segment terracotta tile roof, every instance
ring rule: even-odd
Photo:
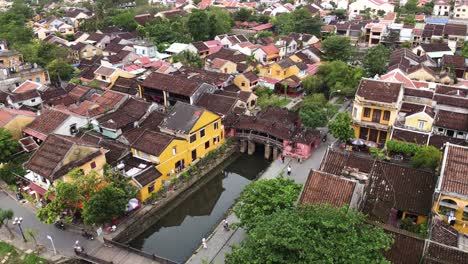
[[[38,89],[39,88],[43,85],[42,84],[28,80],[24,82],[19,86],[15,89],[14,90],[15,93],[20,93],[29,91]]]
[[[441,148],[447,143],[455,144],[457,145],[464,146],[468,146],[468,142],[466,140],[457,138],[440,135],[433,134],[430,138],[429,141],[429,145],[431,145],[435,147],[440,149]]]
[[[247,56],[237,51],[225,48],[223,48],[218,51],[218,52],[211,54],[206,57],[207,60],[212,60],[216,58],[224,59],[227,60],[231,61],[235,63],[245,62],[247,60]]]
[[[179,76],[165,74],[153,72],[143,81],[142,86],[147,89],[152,89],[164,91],[180,95],[189,96],[193,95],[198,88],[202,85],[202,82],[197,80],[182,78]]]
[[[434,125],[440,127],[457,130],[462,131],[468,131],[468,114],[459,113],[451,111],[439,110],[434,121]]]
[[[414,84],[410,78],[409,78],[399,70],[396,70],[396,69],[384,75],[382,75],[379,79],[383,81],[395,82],[399,82],[404,84],[405,87],[414,88],[416,88],[415,84]]]
[[[399,96],[402,86],[400,83],[393,83],[380,81],[369,79],[362,79],[357,90],[356,95],[362,97],[366,100],[369,100],[379,102],[390,103],[394,103],[398,101]]]
[[[71,106],[67,108],[69,111],[82,116],[90,117],[94,117],[102,114],[108,111],[116,108],[128,96],[123,94],[108,90],[101,94],[93,94],[91,98],[82,102],[79,106]]]
[[[237,100],[236,98],[217,94],[213,94],[205,93],[199,99],[196,104],[196,105],[204,108],[210,111],[219,115],[225,116],[229,114],[234,108],[236,106]]]
[[[209,51],[209,47],[202,42],[201,41],[199,42],[195,42],[191,44],[199,51],[197,52],[204,52]]]
[[[143,26],[147,23],[154,19],[154,16],[148,13],[144,14],[136,15],[134,18],[134,19],[137,23]]]
[[[213,69],[222,69],[220,68],[228,62],[228,61],[223,59],[217,58],[216,58],[212,60],[210,66]]]
[[[381,161],[376,161],[369,178],[369,183],[366,189],[366,199],[363,211],[382,222],[387,222],[392,210],[398,210],[421,215],[429,215],[432,205],[432,198],[436,182],[436,177],[432,172]]]
[[[394,264],[401,264],[420,263],[421,259],[423,255],[424,245],[424,239],[420,238],[414,234],[404,230],[396,228],[390,225],[384,224],[379,224],[373,223],[373,224],[383,228],[386,233],[392,235],[394,241],[390,249],[383,253],[387,260]]]
[[[20,93],[16,93],[9,95],[9,97],[13,103],[21,102],[27,100],[29,100],[35,98],[40,98],[40,94],[39,91],[35,90],[30,90]]]
[[[468,109],[468,98],[465,98],[457,96],[449,96],[437,94],[435,94],[433,99],[440,105],[446,105],[453,106],[457,107],[464,108]]]
[[[35,132],[41,135],[40,139],[43,140],[50,134],[54,132],[57,128],[63,124],[63,122],[70,116],[67,114],[56,110],[50,109],[44,109],[38,117],[31,123],[25,128],[25,133],[29,134],[29,131]]]
[[[446,263],[453,264],[464,263],[468,263],[468,252],[463,251],[453,247],[449,247],[441,245],[432,242],[428,242],[427,249],[425,253],[424,260],[424,264],[435,264]]]
[[[451,226],[446,222],[440,219],[435,218],[432,225],[431,231],[431,235],[430,239],[433,241],[444,244],[445,245],[454,247],[458,247],[458,231]]]
[[[59,178],[69,172],[73,168],[89,161],[89,157],[95,157],[102,154],[98,146],[89,143],[78,138],[62,136],[53,134],[53,135],[48,136],[41,146],[25,164],[26,168],[52,181]],[[95,147],[94,151],[79,158],[65,163],[64,160],[67,156],[72,148],[78,146]],[[74,167],[68,166],[72,164],[75,165]]]
[[[109,77],[110,76],[116,71],[116,69],[104,66],[101,66],[93,73],[98,74]]]
[[[332,149],[328,149],[326,154],[323,159],[320,166],[320,170],[331,174],[338,175],[342,175],[344,168],[351,168],[355,169],[359,172],[368,173],[372,170],[372,167],[375,161],[367,157],[359,156],[348,152],[344,152],[338,151]]]
[[[20,116],[36,117],[36,114],[33,112],[29,111],[19,110],[3,107],[1,107],[0,110],[0,127],[2,127],[9,123],[12,120],[17,116],[22,115]]]
[[[162,176],[161,172],[154,167],[155,166],[150,166],[145,169],[133,177],[133,180],[137,182],[141,187],[143,187],[153,182]]]
[[[404,91],[404,95],[407,96],[421,97],[423,98],[432,99],[434,95],[434,92],[430,90],[420,89],[415,89],[405,88]]]
[[[278,54],[279,53],[279,49],[275,46],[273,45],[269,45],[267,46],[262,46],[261,49],[268,55]]]
[[[167,134],[153,131],[146,129],[141,129],[137,130],[142,132],[131,142],[131,147],[138,150],[150,155],[159,156],[175,138]]]
[[[139,89],[138,87],[139,83],[137,79],[135,78],[130,78],[118,77],[111,89],[115,91],[131,95],[134,95],[138,93]]]
[[[273,24],[269,23],[265,23],[267,24],[264,24],[257,26],[251,28],[251,30],[257,31],[261,31],[269,29],[273,27]]]
[[[106,114],[98,118],[97,120],[102,127],[114,130],[120,129],[124,130],[127,128],[133,128],[133,124],[141,119],[146,113],[150,106],[150,104],[144,101],[130,98],[117,109],[114,112]]]
[[[460,68],[464,69],[468,68],[468,65],[465,58],[463,56],[455,55],[444,55],[442,58],[442,62],[441,60],[442,65],[452,65],[456,68]]]
[[[356,182],[320,171],[311,170],[300,198],[300,204],[329,204],[338,207],[345,206],[349,206],[355,188]]]
[[[245,78],[246,78],[251,82],[258,81],[259,78],[255,73],[251,72],[246,72],[244,73],[243,74]]]
[[[140,127],[149,129],[150,130],[155,131],[159,131],[159,126],[166,116],[166,114],[158,111],[153,111],[141,122]]]
[[[451,50],[448,45],[449,44],[443,43],[422,43],[421,46],[425,52],[436,52],[447,51],[451,51]]]
[[[417,132],[412,130],[408,130],[397,127],[394,127],[392,135],[392,139],[411,143],[415,143],[421,145],[425,145],[429,142],[428,141],[430,134],[428,133]]]
[[[468,196],[468,147],[460,146],[448,143],[445,148],[441,173],[438,189],[442,192],[454,193],[459,194],[464,196]]]

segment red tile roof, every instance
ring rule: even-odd
[[[45,109],[36,119],[25,128],[24,133],[29,134],[44,141],[47,136],[55,131],[69,116],[69,115],[63,112],[51,109]]]
[[[461,195],[468,196],[468,147],[460,146],[448,143],[445,148],[441,173],[438,189],[439,191],[443,192],[460,194]]]
[[[279,53],[279,49],[275,46],[273,45],[269,45],[267,46],[262,46],[261,49],[268,55],[278,54]]]
[[[362,79],[357,90],[356,95],[362,97],[366,100],[388,103],[393,103],[397,102],[402,86],[400,83],[393,83],[380,81],[369,79]]]
[[[274,26],[270,23],[266,23],[266,24],[259,25],[251,28],[251,30],[257,31],[261,31],[269,29],[273,27]]]
[[[37,115],[33,112],[29,111],[12,109],[4,107],[3,107],[1,108],[0,109],[0,127],[2,127],[9,123],[12,120],[17,116],[20,115],[31,117],[35,117]]]
[[[311,170],[306,183],[300,199],[301,204],[329,204],[338,207],[345,206],[349,206],[355,188],[356,182],[340,177],[320,171]]]

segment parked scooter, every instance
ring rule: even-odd
[[[87,239],[90,240],[94,240],[94,236],[90,233],[89,233],[84,229],[82,229],[82,236]]]
[[[65,226],[63,222],[60,220],[58,221],[56,221],[54,225],[55,225],[55,227],[59,228],[57,229],[65,230]]]

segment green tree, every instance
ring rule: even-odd
[[[429,168],[435,170],[437,167],[442,156],[441,151],[436,148],[433,146],[422,146],[411,159],[411,164],[415,167],[419,168],[420,167],[424,167]]]
[[[46,69],[48,70],[50,77],[52,81],[67,81],[71,79],[73,77],[74,73],[74,67],[62,59],[54,59],[54,60],[47,64]]]
[[[270,215],[260,218],[255,228],[249,231],[246,239],[242,242],[240,247],[235,247],[232,253],[228,254],[226,260],[226,264],[257,263],[365,263],[389,263],[385,258],[382,253],[390,248],[393,239],[380,228],[364,223],[365,217],[362,213],[346,208],[336,208],[326,205],[316,205],[303,207],[280,210]]]
[[[326,125],[327,123],[327,114],[326,109],[322,106],[318,104],[313,102],[308,103],[304,101],[301,105],[299,112],[299,117],[302,123],[305,127],[312,128],[322,127]]]
[[[399,31],[395,30],[390,30],[389,34],[384,38],[385,45],[389,47],[389,48],[393,50],[397,45],[397,44],[399,41],[400,35]]]
[[[399,46],[402,48],[411,48],[412,44],[410,41],[406,41],[404,42]]]
[[[188,67],[201,68],[205,65],[203,61],[199,56],[198,54],[188,51],[184,51],[174,56],[173,57],[173,63],[180,62],[185,66]]]
[[[28,43],[30,42],[33,36],[32,29],[26,25],[27,21],[32,18],[33,14],[33,10],[20,1],[14,1],[12,7],[8,11],[0,13],[0,39],[6,39],[11,47]]]
[[[9,162],[3,165],[4,166],[0,168],[0,179],[2,180],[9,185],[13,185],[17,182],[17,177],[22,177],[26,175],[26,171],[20,162],[12,161]]]
[[[240,8],[238,11],[234,12],[233,17],[235,21],[243,21],[241,22],[248,21],[252,16],[252,11],[250,9],[244,8]]]
[[[10,131],[4,128],[0,128],[0,163],[7,162],[11,160],[13,154],[17,152],[19,147],[19,143],[14,139],[13,139],[11,134]]]
[[[468,42],[464,42],[464,43],[461,53],[463,57],[468,58]]]
[[[349,96],[353,96],[361,78],[366,76],[364,69],[360,67],[351,67],[344,62],[340,61],[332,61],[320,65],[316,74],[315,77],[307,77],[303,83],[303,87],[308,94],[315,93],[323,93],[328,96],[332,93]]]
[[[301,189],[301,185],[294,182],[295,181],[281,176],[273,179],[263,179],[250,183],[245,189],[241,195],[233,210],[236,215],[240,220],[240,225],[248,230],[254,228],[259,222],[262,217],[267,217],[275,212],[279,210],[293,207],[295,201],[296,201]]]
[[[120,217],[124,214],[126,210],[126,206],[128,202],[128,198],[123,190],[119,188],[115,187],[113,183],[104,186],[99,189],[89,200],[84,203],[83,210],[83,219],[85,224],[102,224],[114,218]]]
[[[231,15],[226,11],[222,9],[215,7],[211,7],[209,10],[209,28],[210,26],[209,35],[209,39],[214,39],[216,35],[218,35],[230,32],[233,24],[233,21]]]
[[[273,36],[273,33],[269,31],[262,31],[256,34],[256,38],[258,39],[266,37],[270,37]]]
[[[354,131],[352,127],[352,119],[349,113],[345,112],[340,112],[336,117],[329,125],[329,128],[333,136],[343,142],[345,142],[354,137]]]
[[[330,36],[323,41],[321,46],[323,50],[324,54],[324,58],[328,61],[332,61],[339,60],[345,62],[351,61],[353,58],[355,52],[354,48],[351,44],[351,40],[347,37],[337,36]]]
[[[203,41],[208,39],[210,35],[210,23],[209,18],[206,11],[200,10],[193,10],[191,14],[189,16],[187,26],[188,30],[194,41]]]
[[[407,15],[404,19],[404,24],[407,25],[415,25],[416,21],[415,20],[415,16],[414,14],[411,14]]]
[[[36,215],[39,220],[45,223],[50,224],[54,223],[62,214],[63,212],[68,211],[72,212],[71,216],[74,216],[79,209],[81,204],[84,202],[85,198],[76,183],[59,181],[58,182],[53,192],[49,191],[47,195],[54,194],[54,199],[44,207],[39,209]],[[71,217],[64,220],[66,221],[71,221]]]
[[[63,61],[67,58],[68,52],[66,48],[58,46],[56,44],[39,41],[35,41],[25,45],[16,48],[23,54],[24,59],[29,62],[33,63],[37,63],[40,67],[46,67],[48,64],[57,59]]]
[[[391,50],[382,45],[378,45],[370,49],[369,49],[363,61],[363,66],[367,73],[367,75],[372,77],[378,74],[378,75],[382,74],[386,72],[389,61]]]
[[[13,219],[14,213],[11,209],[4,209],[0,208],[0,228],[4,226],[8,231],[10,233],[10,237],[13,237],[13,234],[9,227],[8,222]]]
[[[320,18],[317,16],[312,17],[310,13],[304,8],[300,8],[291,13],[283,13],[276,17],[272,21],[275,26],[276,32],[280,35],[287,35],[292,32],[298,32],[319,35],[321,27],[323,24]]]
[[[112,17],[112,23],[117,27],[121,28],[126,31],[134,31],[137,27],[138,25],[134,19],[134,13],[130,11],[126,11]]]

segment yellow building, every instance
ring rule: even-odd
[[[255,73],[251,72],[246,72],[236,76],[233,80],[233,82],[239,89],[243,91],[252,92],[252,88],[256,86],[258,83],[259,78],[258,77]]]
[[[395,83],[369,79],[362,79],[357,90],[355,98],[352,116],[353,120],[353,125],[355,133],[355,137],[382,144],[385,144],[390,135],[390,130],[397,118],[398,112],[401,106],[403,95],[403,87],[401,83]]]
[[[455,229],[465,234],[468,234],[468,172],[468,147],[452,144],[447,142],[445,146],[441,167],[441,172],[435,190],[433,209],[433,213],[437,216],[452,224]]]
[[[207,68],[210,70],[221,73],[230,74],[237,73],[237,64],[228,60],[217,58],[215,58],[208,63]]]
[[[94,70],[94,80],[96,80],[102,83],[104,85],[100,85],[107,87],[112,86],[119,77],[127,78],[131,78],[135,77],[134,75],[130,73],[117,68],[108,67],[104,66],[100,66],[95,72]]]
[[[14,139],[20,139],[22,136],[22,132],[24,128],[28,125],[35,119],[36,115],[34,112],[21,110],[12,109],[4,107],[0,109],[0,127],[7,129],[11,134]]]
[[[141,176],[135,179],[140,190],[139,199],[143,201],[149,197],[150,193],[158,191],[163,184],[167,184],[174,176],[204,156],[211,151],[219,147],[224,140],[224,128],[221,122],[221,117],[200,107],[195,106],[184,103],[177,102],[172,110],[159,126],[160,132],[153,131],[145,129],[131,144],[131,150],[134,157],[135,157],[154,164],[156,171],[146,173],[146,177]]]
[[[300,71],[300,70],[294,61],[288,58],[287,58],[277,62],[275,62],[271,64],[265,65],[260,64],[258,65],[259,73],[260,76],[265,77],[272,78],[278,80],[282,80],[288,78],[292,76],[298,76]]]
[[[40,147],[25,164],[25,168],[31,171],[25,177],[31,180],[33,183],[46,190],[56,182],[60,180],[68,181],[72,180],[67,175],[72,169],[77,168],[83,171],[84,175],[96,170],[98,175],[102,175],[103,169],[106,162],[105,154],[107,151],[94,144],[85,142],[77,138],[73,137],[52,134],[47,137]]]
[[[6,68],[10,68],[15,67],[23,63],[23,58],[21,54],[19,52],[12,50],[4,49],[6,50],[0,50],[0,64],[3,64]]]

